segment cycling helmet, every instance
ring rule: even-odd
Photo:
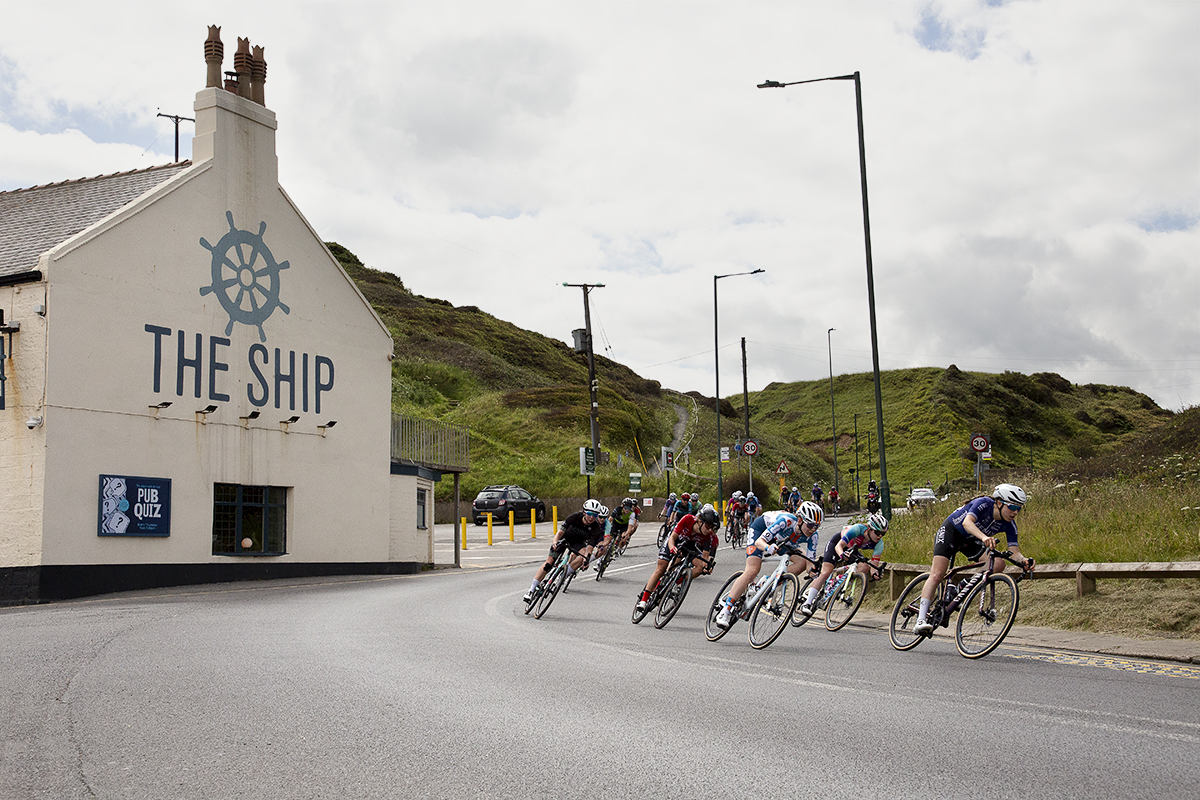
[[[797,516],[801,521],[806,522],[814,526],[819,526],[823,519],[823,512],[820,506],[811,501],[805,501],[800,506],[797,512]]]
[[[583,507],[584,513],[595,515],[599,515],[604,506],[597,499],[589,499],[584,502]]]
[[[598,515],[599,518],[604,519],[608,517],[610,513],[610,509],[606,506],[601,505]]]
[[[751,492],[747,494],[747,498],[750,499],[756,499],[755,493]]]
[[[868,527],[882,535],[886,533],[888,529],[888,519],[879,513],[874,513],[869,516],[867,520]]]
[[[820,488],[820,484],[818,483],[814,483],[813,488]]]
[[[743,493],[739,490],[733,493],[732,497],[735,499],[740,499],[743,495]]]
[[[675,492],[671,492],[669,495],[668,499],[671,500],[675,500],[677,499],[677,495]]]
[[[1005,483],[997,486],[993,493],[992,497],[1006,504],[1023,507],[1027,500],[1026,493],[1019,487],[1015,485]]]
[[[798,486],[792,486],[791,489],[792,492],[798,492]]]
[[[631,508],[635,505],[635,501],[631,498],[625,498],[622,503],[623,507],[627,508]]]
[[[685,501],[691,500],[690,499],[690,494],[686,492],[681,495],[681,499]]]
[[[715,528],[718,524],[718,518],[716,510],[710,505],[707,504],[698,512],[697,517],[700,521],[709,525]]]

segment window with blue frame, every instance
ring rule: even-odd
[[[213,553],[233,555],[285,555],[286,549],[287,487],[249,486],[219,483],[214,485],[213,533]]]

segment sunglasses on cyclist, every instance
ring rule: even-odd
[[[1023,509],[1022,505],[1009,504],[1005,503],[1007,508],[1014,512],[1019,512]]]
[[[814,524],[806,521],[802,521],[802,525],[810,529],[811,530],[815,531],[819,529],[819,524]]]

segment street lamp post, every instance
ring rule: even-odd
[[[719,380],[719,353],[718,330],[718,300],[717,283],[719,279],[729,277],[762,273],[764,269],[759,268],[751,271],[721,275],[714,275],[714,342],[715,376],[716,436],[718,476],[717,491],[717,502],[715,506],[720,514],[723,510],[723,480],[721,456],[721,423]]]
[[[880,492],[883,511],[886,516],[891,517],[890,492],[887,480],[879,364],[878,343],[874,294],[873,267],[870,233],[868,199],[860,72],[854,74],[784,83],[770,80],[758,85],[758,88],[781,88],[786,86],[827,81],[853,80],[855,86],[860,170],[866,263],[866,269],[875,393],[877,432],[880,466]]]
[[[829,357],[830,390],[831,402],[831,419],[833,434],[833,451],[835,474],[835,480],[834,487],[840,495],[837,447],[836,418],[834,396],[834,389],[832,368],[831,345],[831,334],[836,328],[829,328],[827,331],[827,346]]]

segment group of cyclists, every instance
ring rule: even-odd
[[[825,514],[819,502],[806,500],[777,511],[763,511],[752,493],[745,495],[735,491],[729,502],[730,514],[741,514],[749,532],[743,573],[733,582],[715,624],[728,629],[737,603],[760,572],[764,557],[779,555],[789,559],[788,571],[798,575],[806,572],[814,577],[800,607],[800,614],[811,616],[820,593],[833,571],[850,560],[851,554],[870,547],[871,557],[856,568],[873,581],[883,577],[878,566],[889,524],[883,513],[871,512],[864,521],[847,525],[827,542],[818,559],[819,533]],[[975,497],[950,514],[935,533],[930,579],[926,581],[914,633],[928,635],[934,628],[925,619],[936,588],[960,552],[970,561],[980,563],[1002,533],[1016,562],[1031,570],[1034,563],[1019,552],[1016,519],[1027,501],[1026,493],[1014,484],[998,485],[991,495]],[[636,529],[640,512],[635,501],[627,497],[614,515],[596,499],[585,500],[582,510],[566,517],[557,533],[545,563],[540,566],[525,598],[526,603],[567,547],[576,554],[569,565],[572,570],[584,570],[593,554],[602,555],[604,548],[625,546]],[[721,522],[720,513],[710,504],[701,504],[698,493],[683,493],[680,498],[670,497],[659,515],[669,520],[671,531],[659,548],[657,562],[636,603],[641,612],[676,554],[688,544],[693,557],[693,579],[713,571]]]

